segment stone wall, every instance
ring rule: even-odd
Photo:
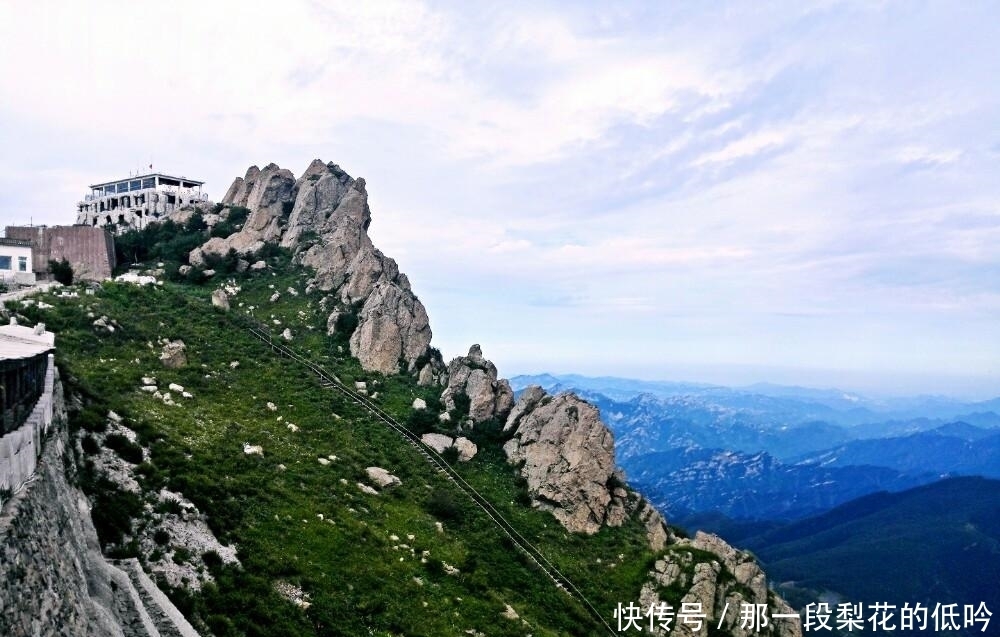
[[[31,240],[33,245],[33,268],[40,278],[47,272],[49,260],[60,260],[64,258],[73,266],[75,279],[100,281],[110,277],[116,264],[113,238],[104,228],[84,226],[25,227],[21,226],[7,226],[5,231],[8,238]]]
[[[67,454],[68,441],[61,387],[56,377],[51,395],[52,435],[45,443],[34,474],[0,510],[0,635],[7,637],[161,637],[198,637],[196,633],[164,595],[145,589],[154,585],[141,575],[141,567],[136,563],[129,565],[129,573],[107,562],[103,557],[89,513],[90,506],[84,494],[69,483],[66,473],[73,465]],[[140,592],[134,581],[142,583]]]

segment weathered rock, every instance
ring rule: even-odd
[[[425,308],[408,289],[404,289],[394,283],[382,282],[377,285],[365,302],[359,315],[358,325],[350,339],[350,351],[361,363],[364,369],[388,374],[400,371],[400,360],[405,361],[410,367],[427,350],[431,339],[431,332]]]
[[[644,608],[660,604],[662,600],[657,591],[667,588],[685,590],[680,602],[700,605],[708,625],[721,627],[722,632],[738,637],[750,637],[754,635],[769,635],[773,637],[802,637],[801,627],[797,620],[775,619],[773,614],[794,613],[785,601],[767,589],[765,575],[750,554],[735,549],[717,537],[699,532],[694,539],[674,539],[661,559],[656,561],[639,595],[639,605]],[[742,624],[740,610],[744,604],[765,605],[771,618],[767,626],[753,630]],[[691,625],[676,623],[669,635],[703,635],[705,631],[694,631]],[[667,631],[660,630],[656,635],[668,635]]]
[[[412,404],[412,408],[415,410],[422,410],[426,409],[427,405],[425,400],[421,398],[415,398]]]
[[[260,271],[266,269],[267,265],[265,261],[259,260],[250,265],[250,271]]]
[[[455,410],[455,395],[464,394],[470,399],[469,416],[473,422],[482,422],[495,417],[501,419],[505,418],[513,405],[513,393],[507,380],[497,378],[497,370],[494,364],[484,358],[480,346],[474,343],[470,348],[467,356],[454,358],[448,365],[448,385],[440,397],[448,410]]]
[[[256,167],[251,167],[242,187],[246,192],[245,198],[240,186],[235,182],[230,189],[233,193],[232,205],[241,205],[250,209],[250,214],[242,229],[226,238],[214,237],[188,255],[190,263],[196,266],[204,265],[206,255],[224,256],[231,248],[241,255],[251,254],[261,249],[265,242],[277,242],[281,236],[286,207],[293,201],[295,180],[291,172],[272,163],[256,174],[252,174]]]
[[[228,311],[230,310],[229,298],[225,291],[221,289],[217,289],[212,292],[211,299],[212,305],[223,310]]]
[[[171,369],[175,369],[183,367],[187,364],[186,347],[185,343],[181,340],[177,340],[166,343],[161,350],[160,360],[164,367]]]
[[[429,386],[433,384],[434,380],[433,368],[431,364],[428,363],[423,366],[420,371],[418,377],[418,386]]]
[[[260,175],[260,171],[258,167],[254,165],[249,168],[244,178],[237,177],[222,200],[222,204],[230,204],[236,206],[246,207],[248,202],[248,198]]]
[[[596,533],[602,525],[620,526],[627,517],[624,499],[615,492],[625,480],[615,464],[613,435],[600,419],[597,408],[574,395],[569,393],[542,400],[531,410],[523,415],[512,439],[503,446],[510,464],[522,464],[521,473],[527,479],[529,493],[535,507],[551,511],[558,521],[571,532]]]
[[[523,416],[534,408],[545,397],[546,393],[540,386],[534,385],[526,387],[507,417],[503,430],[505,432],[516,428],[520,423]]]
[[[420,441],[427,446],[433,449],[438,453],[442,453],[454,444],[454,439],[443,434],[433,433],[423,434]]]
[[[478,450],[477,445],[467,438],[463,437],[456,438],[453,446],[457,449],[460,461],[465,462],[470,460],[477,454]]]
[[[251,212],[243,229],[227,238],[213,238],[189,254],[192,265],[203,265],[207,254],[222,255],[232,248],[241,254],[254,253],[267,242],[277,242],[293,251],[296,262],[316,270],[310,288],[337,293],[338,307],[329,310],[338,313],[360,305],[358,324],[351,338],[351,350],[366,370],[393,373],[400,371],[401,360],[405,370],[412,372],[416,362],[427,350],[432,337],[425,308],[412,292],[409,282],[394,261],[376,250],[366,232],[371,219],[364,179],[352,178],[336,164],[314,160],[296,182],[290,172],[271,164],[261,171],[252,166],[245,178],[235,180],[223,203],[246,206]],[[327,331],[334,333],[336,319],[331,315]],[[249,266],[252,271],[263,267],[263,261]]]
[[[388,488],[403,483],[399,478],[382,467],[366,467],[366,473],[369,479],[377,486],[382,489]]]

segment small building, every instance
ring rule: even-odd
[[[50,260],[59,261],[66,259],[73,269],[75,280],[101,281],[111,277],[116,262],[113,238],[104,227],[82,226],[6,226],[5,233],[8,241],[15,241],[28,246],[29,254],[28,262],[29,268],[34,270],[30,283],[48,278],[48,265]]]
[[[77,225],[110,227],[121,226],[142,229],[149,221],[158,220],[182,206],[187,206],[208,201],[207,195],[200,189],[205,182],[158,173],[152,173],[139,176],[91,185],[90,194],[77,204]]]
[[[13,285],[32,285],[36,282],[33,264],[33,250],[31,241],[17,238],[11,238],[0,238],[0,282],[8,286]]]

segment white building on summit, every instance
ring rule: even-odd
[[[150,221],[159,219],[181,207],[209,201],[207,195],[200,190],[204,182],[160,173],[152,173],[120,180],[91,185],[91,193],[78,203],[77,225],[104,226],[122,225],[141,229]]]

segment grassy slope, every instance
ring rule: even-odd
[[[197,504],[220,539],[237,543],[244,569],[213,567],[217,582],[194,596],[177,590],[172,594],[186,613],[218,635],[459,635],[472,628],[488,635],[600,635],[601,629],[576,602],[557,590],[506,542],[492,524],[396,436],[319,384],[294,362],[274,357],[233,319],[239,302],[258,306],[257,319],[283,322],[272,326],[276,335],[289,326],[296,335],[293,346],[348,381],[367,380],[383,407],[404,421],[415,396],[434,403],[438,389],[418,388],[409,377],[365,374],[354,360],[336,350],[347,345],[305,325],[324,326],[317,295],[304,295],[304,273],[285,269],[279,277],[268,273],[244,277],[230,316],[209,306],[210,287],[176,284],[145,288],[107,284],[96,296],[73,299],[44,298],[54,309],[25,309],[57,332],[58,361],[73,389],[87,397],[87,408],[74,416],[77,426],[94,427],[94,415],[116,410],[151,449],[151,460],[139,468],[147,491],[178,490]],[[590,538],[567,534],[549,514],[526,508],[523,485],[498,448],[481,438],[482,453],[461,469],[465,478],[487,496],[576,583],[610,622],[615,603],[634,601],[652,558],[638,524],[602,532]],[[156,375],[161,388],[175,381],[196,396],[170,407],[137,389],[146,375]],[[364,495],[356,485],[373,464],[399,475],[404,484],[377,496]],[[185,340],[190,364],[179,370],[164,370],[158,361],[160,337]],[[311,607],[303,611],[280,598],[271,587],[278,578],[300,585],[311,595]],[[116,520],[120,494],[101,492],[96,499],[95,518]],[[116,319],[123,327],[113,334],[97,333],[87,312]],[[506,603],[512,605],[527,623],[499,618]],[[264,446],[264,457],[244,455],[243,442]],[[443,561],[462,570],[458,577],[444,574]],[[326,467],[317,460],[330,454],[339,458]],[[129,555],[135,547],[118,546],[113,551]],[[276,289],[282,296],[275,304],[266,300]],[[296,434],[287,429],[289,421],[301,428]],[[300,291],[298,297],[286,293],[289,285]],[[436,521],[443,521],[445,533],[435,531]],[[279,406],[274,413],[265,406],[268,400]]]

